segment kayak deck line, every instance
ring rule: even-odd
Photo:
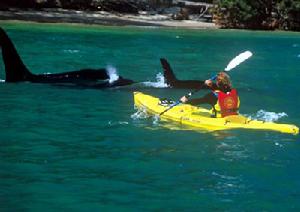
[[[297,126],[290,124],[284,124],[276,123],[272,122],[260,121],[246,117],[242,115],[236,115],[230,116],[223,118],[212,118],[210,115],[210,111],[204,108],[200,107],[193,106],[188,104],[180,104],[167,111],[160,116],[164,120],[173,121],[177,122],[181,124],[203,129],[210,131],[237,129],[267,130],[278,131],[278,132],[294,134],[295,135],[299,133],[299,129]],[[140,92],[134,92],[134,105],[138,108],[142,108],[147,112],[154,115],[158,115],[169,107],[168,105],[163,105],[159,104],[160,99],[149,95],[144,94]]]

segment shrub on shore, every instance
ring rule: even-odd
[[[259,1],[245,0],[215,0],[216,6],[214,10],[214,18],[216,23],[222,27],[227,28],[236,28],[259,29],[265,29],[270,30],[274,29],[293,30],[300,30],[300,2],[291,0],[263,0]]]
[[[191,13],[197,11],[198,15],[197,20],[201,19],[205,13],[209,13],[206,20],[211,21],[211,17],[213,17],[214,22],[218,25],[223,28],[261,29],[268,30],[279,29],[300,31],[300,1],[288,0],[261,0],[259,1],[247,0],[192,0],[188,1],[162,0],[1,0],[0,5],[0,10],[7,10],[12,7],[24,9],[29,8],[37,9],[48,8],[57,8],[81,10],[104,11],[122,13],[138,14],[141,11],[154,11],[154,13],[159,13],[165,10],[165,8],[174,7],[180,8],[180,12],[172,14],[172,18],[179,20],[189,19]],[[196,4],[203,3],[202,7]],[[207,8],[214,8],[208,11]],[[209,2],[210,6],[205,5]],[[168,11],[177,11],[173,9]],[[194,6],[190,4],[194,2]]]

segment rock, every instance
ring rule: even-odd
[[[189,20],[189,14],[188,9],[184,8],[181,8],[180,12],[173,15],[172,18],[175,20]]]

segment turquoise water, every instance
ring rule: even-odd
[[[24,61],[32,72],[38,73],[70,71],[88,67],[99,68],[109,65],[117,68],[119,74],[139,82],[151,82],[149,87],[140,83],[128,87],[102,90],[82,89],[43,84],[19,83],[0,83],[0,211],[163,211],[300,211],[300,185],[300,154],[299,135],[295,136],[276,132],[238,130],[215,132],[189,130],[179,125],[171,126],[153,119],[135,116],[132,92],[138,90],[157,96],[176,99],[189,91],[154,87],[157,74],[161,73],[159,57],[167,57],[179,79],[205,79],[224,68],[233,57],[246,50],[253,51],[253,57],[240,65],[230,73],[235,87],[239,90],[242,105],[240,113],[256,118],[267,119],[267,115],[281,123],[292,123],[300,126],[299,97],[300,38],[299,33],[283,32],[160,29],[156,28],[129,28],[59,25],[29,25],[14,23],[1,23],[11,37]],[[5,79],[2,60],[0,66],[0,79]]]

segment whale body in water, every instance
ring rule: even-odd
[[[33,74],[26,66],[23,62],[15,47],[13,43],[3,28],[0,27],[0,44],[2,51],[2,55],[5,68],[5,82],[19,82],[26,81],[36,83],[72,83],[81,85],[89,83],[90,87],[100,88],[129,85],[135,82],[133,81],[119,76],[118,79],[112,82],[106,82],[109,80],[109,76],[108,72],[105,68],[95,69],[83,69],[79,70],[60,73],[50,74]],[[98,83],[100,79],[101,83]],[[102,81],[107,80],[104,82]]]
[[[113,87],[130,85],[136,82],[132,81],[134,80],[123,78],[125,77],[120,76],[115,80],[111,82],[108,72],[109,72],[106,68],[94,69],[83,69],[79,70],[53,74],[49,73],[41,74],[33,74],[26,66],[23,62],[14,45],[12,41],[7,34],[4,29],[0,27],[0,46],[2,50],[2,55],[5,68],[5,82],[19,82],[26,81],[34,83],[62,83],[66,84],[71,83],[77,85],[81,87],[96,88],[106,88]],[[165,58],[161,58],[160,61],[163,69],[163,73],[166,83],[172,88],[195,89],[208,88],[204,85],[204,81],[198,80],[178,80],[175,75],[169,63]]]

